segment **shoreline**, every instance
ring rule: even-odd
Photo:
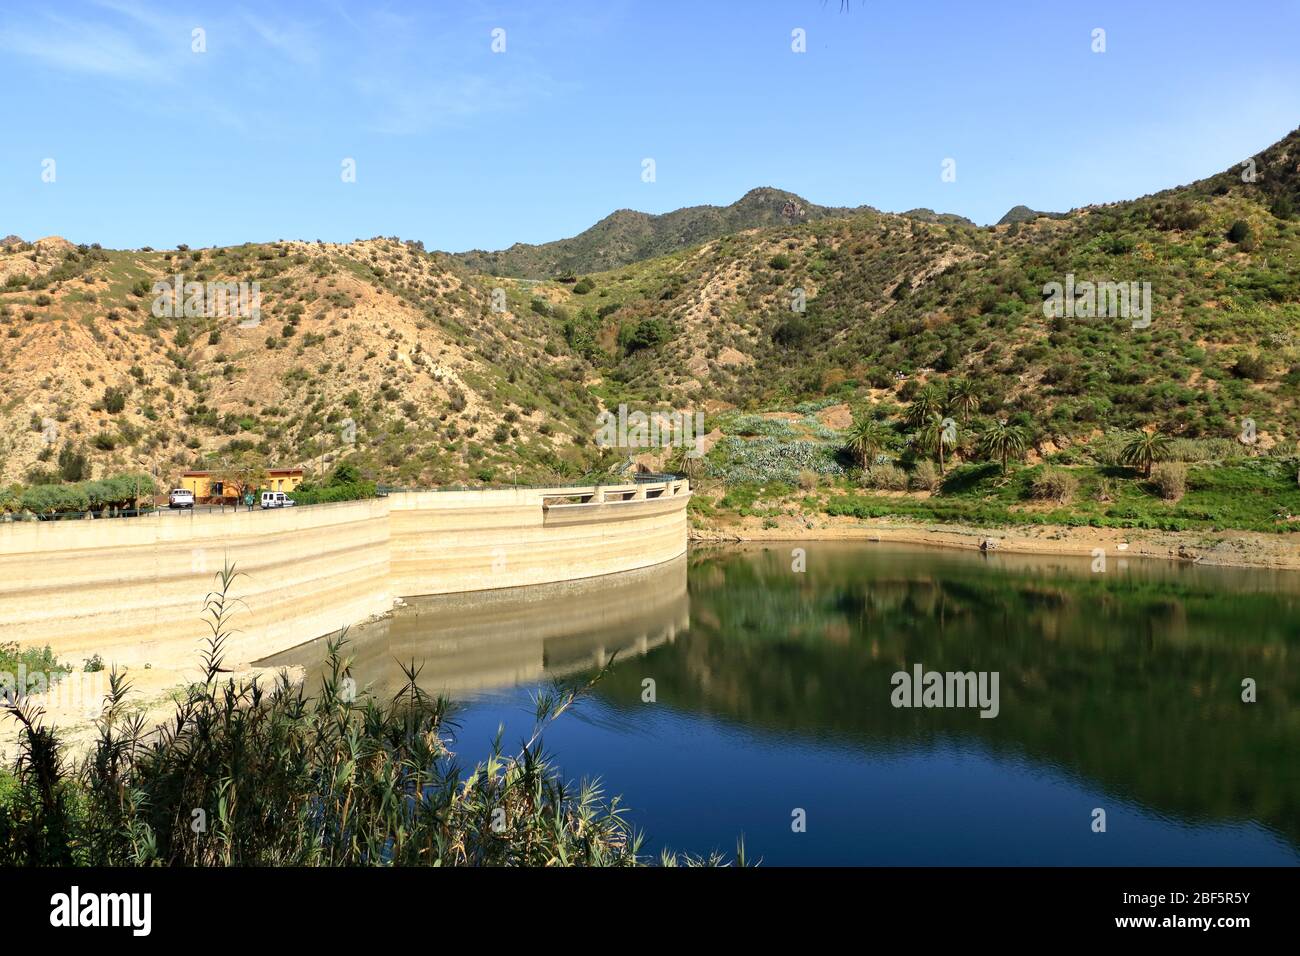
[[[1300,572],[1300,532],[1269,534],[1242,531],[1188,532],[1041,525],[995,528],[953,524],[923,524],[899,520],[865,522],[857,518],[807,514],[767,518],[749,517],[732,524],[700,523],[688,527],[688,543],[692,545],[814,541],[885,543],[978,552],[986,541],[991,552],[1031,556],[1090,558],[1098,547],[1110,558],[1138,558],[1230,568]],[[199,673],[197,657],[171,666],[131,667],[133,705],[153,724],[170,712],[174,694]],[[62,707],[46,699],[46,718],[63,733],[72,753],[83,753],[94,740],[93,718],[81,700],[77,706]],[[231,676],[246,678],[258,675],[269,683],[280,669],[261,664],[273,653],[233,663]],[[15,727],[0,725],[0,752],[8,752],[14,743]],[[463,599],[490,597],[493,592],[465,592]],[[290,678],[301,681],[306,669],[293,666]],[[279,652],[319,639],[319,635],[283,648]],[[383,618],[391,610],[364,619]]]
[[[872,521],[834,516],[788,515],[777,519],[745,517],[736,525],[693,524],[688,532],[692,543],[731,543],[804,540],[884,542],[977,551],[988,541],[988,550],[1025,555],[1091,557],[1098,547],[1109,557],[1141,557],[1184,563],[1253,569],[1300,571],[1300,531],[1271,534],[1244,531],[1190,532],[1041,525],[1014,527],[984,527],[956,524],[925,524],[902,521]]]

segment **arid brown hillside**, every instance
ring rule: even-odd
[[[88,453],[95,474],[146,467],[167,481],[184,467],[209,466],[253,448],[275,463],[323,466],[344,455],[378,478],[415,484],[467,480],[526,480],[542,474],[581,473],[596,453],[584,447],[597,411],[590,396],[568,386],[570,361],[546,346],[548,333],[539,315],[492,311],[492,294],[441,257],[397,241],[378,239],[343,246],[290,242],[225,249],[123,252],[72,246],[58,238],[10,244],[0,251],[0,373],[5,389],[0,414],[0,476],[10,481],[55,468],[59,453],[69,445]],[[187,282],[257,282],[260,290],[260,323],[238,315],[154,316],[155,284],[179,273]]]
[[[1264,450],[1300,437],[1300,132],[1254,156],[1256,179],[1245,182],[1236,169],[1142,199],[983,228],[949,217],[920,218],[859,210],[734,232],[658,257],[559,281],[474,276],[458,259],[389,238],[338,245],[286,242],[204,250],[110,251],[50,239],[0,242],[0,478],[7,482],[46,479],[87,454],[93,475],[146,467],[166,482],[184,467],[213,466],[253,449],[274,464],[302,464],[317,472],[346,457],[371,478],[402,485],[556,480],[609,469],[620,457],[593,444],[598,412],[624,403],[676,409],[782,409],[806,402],[872,404],[880,414],[910,401],[928,384],[975,383],[977,419],[1012,418],[1041,449],[1059,448],[1118,431],[1156,426],[1172,437],[1233,441],[1249,423]],[[261,323],[225,316],[155,316],[153,284],[181,272],[187,281],[259,283]],[[1126,316],[1048,317],[1044,290],[1066,281],[1150,284],[1150,324]]]

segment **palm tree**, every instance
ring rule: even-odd
[[[906,423],[914,429],[922,426],[933,416],[940,413],[942,409],[942,398],[936,385],[930,384],[919,390],[907,410],[905,417]]]
[[[1119,460],[1121,464],[1140,467],[1145,477],[1150,477],[1153,463],[1166,457],[1169,450],[1170,439],[1154,428],[1149,431],[1140,431],[1125,444],[1120,453]]]
[[[945,468],[944,455],[944,446],[950,443],[949,432],[945,425],[945,420],[940,415],[936,414],[929,419],[916,431],[914,436],[917,448],[924,454],[936,453],[941,476]]]
[[[1019,456],[1025,450],[1025,435],[1018,426],[1009,425],[1004,418],[995,422],[988,427],[982,435],[980,444],[982,452],[990,457],[1001,459],[1001,472],[1005,475],[1008,459],[1011,455]]]
[[[870,418],[863,413],[854,417],[846,436],[846,447],[858,460],[862,467],[869,470],[876,457],[887,444],[889,431],[886,425],[878,419]]]
[[[970,415],[979,408],[980,396],[978,386],[971,379],[959,379],[949,386],[947,398],[949,411],[958,415],[963,422],[967,421]]]

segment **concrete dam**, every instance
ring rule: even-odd
[[[209,630],[200,615],[217,573],[228,562],[240,572],[231,593],[242,602],[234,616],[226,658],[234,663],[258,660],[390,610],[398,598],[553,584],[651,567],[681,556],[687,550],[688,481],[676,480],[598,486],[403,492],[368,500],[232,514],[162,514],[135,518],[0,523],[0,641],[51,647],[58,659],[76,662],[98,653],[108,664],[173,668],[193,666]]]

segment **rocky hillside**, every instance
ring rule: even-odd
[[[981,415],[1017,418],[1039,442],[1077,442],[1104,430],[1157,425],[1180,437],[1234,438],[1251,418],[1265,447],[1300,436],[1300,228],[1292,212],[1300,206],[1299,132],[1256,156],[1257,180],[1242,183],[1238,169],[1143,199],[986,228],[866,212],[724,237],[673,255],[591,277],[578,287],[544,283],[531,288],[555,301],[569,341],[610,381],[643,399],[712,407],[774,408],[816,399],[905,403],[926,383],[970,379],[978,385]],[[1082,281],[1151,284],[1151,318],[1045,316],[1045,287]]]
[[[446,258],[394,240],[376,239],[343,246],[294,242],[205,250],[111,251],[50,239],[28,244],[14,239],[0,249],[0,423],[0,477],[11,482],[82,470],[79,455],[94,476],[126,469],[154,471],[166,481],[184,467],[210,467],[252,450],[274,463],[322,467],[345,455],[374,477],[415,485],[474,480],[520,481],[558,474],[579,474],[600,457],[587,446],[596,410],[592,396],[576,385],[585,371],[548,339],[561,340],[538,314],[493,311],[492,293]],[[216,316],[156,315],[154,282],[172,282],[178,272],[189,282],[257,282],[261,306],[257,324],[228,307]]]
[[[979,418],[1014,418],[1042,451],[1082,444],[1107,433],[1153,425],[1182,438],[1235,440],[1250,419],[1262,449],[1295,445],[1300,428],[1300,141],[1300,131],[1253,157],[1254,164],[1133,201],[981,228],[958,219],[823,209],[776,190],[755,190],[731,208],[705,207],[654,217],[619,212],[569,244],[530,247],[508,262],[427,253],[417,244],[381,238],[344,245],[286,242],[204,250],[112,251],[54,240],[0,242],[0,481],[33,481],[87,470],[93,475],[144,466],[165,476],[253,451],[273,462],[320,468],[346,456],[372,478],[404,485],[573,478],[620,460],[592,444],[598,410],[623,402],[716,412],[870,403],[882,414],[911,400],[927,384],[975,383]],[[219,316],[156,315],[154,284],[179,273],[189,282],[258,282],[262,294],[260,324]],[[1045,288],[1071,281],[1151,284],[1150,325],[1125,317],[1045,316]],[[492,277],[466,267],[546,275],[574,270],[561,281]]]

